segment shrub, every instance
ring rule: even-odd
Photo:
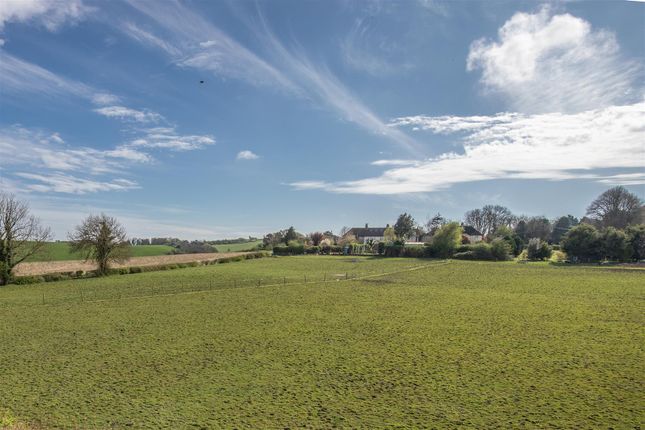
[[[320,247],[318,246],[309,246],[311,247],[306,247],[304,251],[306,255],[307,254],[319,254],[320,252]]]
[[[504,261],[508,260],[513,249],[512,245],[510,245],[508,241],[502,238],[497,238],[492,241],[490,245],[490,252],[493,259],[497,261]]]
[[[304,254],[304,245],[295,241],[290,241],[288,247],[288,253],[292,255],[300,255]]]
[[[600,236],[596,228],[588,224],[583,223],[571,228],[565,235],[561,243],[562,248],[572,260],[577,261],[587,262],[599,260],[601,256],[601,243]]]
[[[399,244],[390,244],[385,246],[384,252],[384,256],[387,257],[400,257],[404,248],[404,246]]]
[[[142,273],[143,271],[141,267],[137,266],[132,266],[134,267],[130,267],[130,273],[134,274],[137,273]]]
[[[438,257],[445,258],[452,256],[457,248],[461,245],[462,232],[462,228],[457,222],[452,222],[446,224],[437,230],[432,239],[432,245],[434,252]]]
[[[567,257],[565,253],[561,251],[557,250],[554,250],[551,257],[550,257],[549,261],[559,263],[566,261]]]
[[[491,245],[487,243],[483,242],[478,243],[470,246],[470,250],[473,252],[473,259],[480,260],[494,260],[494,258],[491,249]]]
[[[402,251],[402,257],[418,258],[422,258],[426,256],[425,253],[425,247],[423,246],[411,246],[407,247],[404,247]]]
[[[50,274],[46,274],[42,276],[45,282],[52,282],[70,279],[69,276],[64,275],[60,273],[52,273]]]
[[[273,247],[273,254],[276,255],[288,255],[289,251],[288,247],[287,246],[277,245]]]
[[[638,261],[645,259],[645,224],[638,225],[634,225],[630,226],[625,230],[632,253],[631,256],[632,259]]]
[[[547,242],[538,238],[530,238],[527,248],[527,258],[530,260],[545,260],[550,258],[552,254],[552,249]]]
[[[19,276],[21,277],[16,277],[13,279],[13,283],[17,285],[25,285],[38,283],[45,282],[45,281],[44,277],[40,276]]]
[[[385,251],[386,246],[385,242],[384,242],[380,241],[382,242],[378,242],[377,247],[377,254],[379,255],[383,255]]]
[[[622,261],[630,259],[632,254],[632,248],[626,234],[622,231],[609,226],[601,233],[600,237],[603,255],[607,260]]]

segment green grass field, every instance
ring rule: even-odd
[[[81,254],[70,252],[69,245],[67,242],[51,242],[46,245],[44,250],[40,253],[27,260],[28,261],[52,261],[75,260],[81,259],[83,258]],[[164,245],[148,245],[144,246],[138,246],[132,247],[132,257],[155,256],[164,255],[169,253],[174,249],[170,246]]]
[[[49,428],[427,428],[639,428],[643,425],[645,271],[524,264],[312,256],[271,258],[161,272],[0,288],[0,411],[21,421]]]
[[[257,246],[263,244],[262,240],[253,241],[244,243],[224,244],[219,244],[215,246],[219,252],[238,252],[249,251],[254,250]]]

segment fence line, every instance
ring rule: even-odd
[[[344,282],[375,278],[420,270],[449,264],[451,260],[442,260],[388,272],[384,271],[377,273],[359,274],[347,272],[343,275],[329,277],[324,272],[322,280],[311,279],[311,276],[301,275],[305,277],[288,283],[289,277],[283,276],[272,279],[239,279],[235,277],[232,281],[233,287],[225,287],[232,282],[217,284],[211,279],[204,283],[200,282],[196,288],[186,288],[183,282],[178,290],[169,289],[170,291],[160,288],[156,290],[154,284],[150,288],[150,294],[143,294],[123,295],[122,291],[117,292],[115,296],[103,298],[97,298],[97,289],[89,290],[85,295],[82,289],[79,290],[79,296],[73,296],[47,303],[45,292],[42,292],[42,305],[49,305],[68,304],[77,300],[83,303],[89,303],[115,301],[126,299],[134,299],[171,296],[237,289],[249,289],[266,288],[279,286]],[[90,298],[93,291],[94,299]]]

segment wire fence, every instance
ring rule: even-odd
[[[211,278],[202,277],[198,278],[174,279],[156,283],[142,282],[114,287],[106,286],[104,282],[99,285],[93,285],[87,282],[81,287],[60,289],[49,288],[27,295],[22,295],[12,298],[0,298],[0,306],[31,305],[49,305],[74,304],[165,296],[234,289],[272,287],[357,281],[372,278],[385,277],[396,274],[445,264],[449,261],[435,261],[435,262],[412,266],[392,271],[381,270],[377,271],[349,271],[342,273],[314,273],[299,275],[280,276],[276,275],[251,278],[236,278],[222,279],[215,276]],[[108,280],[111,278],[102,278]]]

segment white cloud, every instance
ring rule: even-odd
[[[50,135],[49,139],[54,142],[59,144],[63,144],[65,143],[63,139],[60,137],[59,133],[57,133],[55,132]]]
[[[259,158],[259,156],[251,151],[249,150],[243,150],[238,153],[236,157],[237,160],[254,160]]]
[[[412,151],[417,151],[417,143],[403,132],[391,128],[345,87],[324,65],[313,64],[304,54],[287,49],[269,29],[261,15],[261,26],[256,26],[258,39],[265,43],[271,63],[255,54],[199,15],[177,2],[151,2],[130,0],[129,4],[155,22],[166,37],[153,36],[160,40],[171,40],[173,46],[180,48],[182,55],[177,55],[160,46],[177,65],[207,71],[221,77],[237,79],[261,86],[268,86],[295,96],[321,104],[338,113],[341,119],[354,123],[371,133],[385,137]],[[125,32],[132,36],[132,32]]]
[[[390,59],[393,53],[402,51],[401,47],[396,47],[388,40],[373,31],[366,21],[366,19],[357,19],[348,34],[342,42],[340,46],[343,60],[345,64],[353,69],[364,72],[376,77],[383,77],[406,71],[410,69],[411,65],[400,60],[396,61]]]
[[[80,194],[93,193],[103,191],[124,191],[139,188],[138,183],[125,179],[116,179],[105,182],[76,177],[72,175],[59,173],[43,174],[38,174],[19,172],[14,175],[29,181],[22,185],[28,190],[43,193],[52,192],[74,194]]]
[[[120,102],[120,98],[118,96],[108,93],[98,93],[93,95],[92,96],[92,102],[97,105],[102,106],[109,105],[113,105]]]
[[[2,30],[5,24],[9,22],[35,22],[46,27],[49,31],[54,31],[67,22],[76,22],[82,19],[90,10],[81,0],[2,0],[0,3],[0,30]]]
[[[96,191],[123,190],[135,187],[136,183],[123,179],[100,179],[100,177],[122,173],[133,163],[147,163],[153,161],[150,156],[133,148],[120,146],[110,150],[101,150],[85,147],[69,147],[57,133],[48,133],[15,126],[0,129],[0,167],[11,168],[11,170],[5,169],[5,176],[12,176],[18,178],[16,182],[26,190],[41,192],[83,193]],[[91,179],[77,176],[91,174]],[[25,173],[26,168],[37,173]]]
[[[148,32],[146,36],[140,32],[134,32],[130,29],[125,29],[126,34],[143,43],[156,46],[166,52],[177,65],[209,71],[219,76],[244,80],[254,85],[275,87],[291,92],[296,90],[290,82],[275,68],[243,46],[199,15],[178,2],[162,2],[137,0],[127,2],[134,8],[158,24],[165,36],[154,35]]]
[[[549,112],[576,112],[604,107],[617,103],[639,100],[642,94],[632,92],[632,84],[642,76],[642,68],[637,62],[622,59],[614,34],[604,30],[593,30],[589,22],[569,14],[553,15],[547,6],[534,14],[516,13],[498,30],[498,41],[482,39],[475,41],[471,46],[467,62],[468,70],[482,70],[481,81],[487,89],[503,95],[511,107],[524,113]]]
[[[199,149],[217,143],[212,135],[181,135],[177,133],[174,127],[156,127],[154,128],[146,129],[141,137],[134,140],[129,143],[129,147],[136,147],[159,148],[168,149],[176,151],[187,151]]]
[[[0,38],[0,47],[4,46],[5,42],[5,40]]]
[[[142,111],[129,108],[122,106],[107,106],[95,109],[94,111],[107,117],[120,119],[122,120],[139,122],[143,123],[156,122],[163,120],[163,116],[157,113],[149,111]]]
[[[31,93],[48,96],[67,97],[70,95],[91,100],[97,91],[84,84],[61,77],[37,65],[19,59],[1,50],[0,51],[0,85],[4,94],[9,93]]]
[[[140,43],[155,48],[160,49],[170,55],[175,56],[181,55],[180,50],[168,42],[147,31],[142,29],[132,22],[127,22],[122,25],[121,28],[126,34]]]
[[[387,138],[411,152],[418,152],[418,145],[414,140],[399,130],[391,128],[344,86],[324,65],[314,64],[302,53],[288,50],[269,29],[263,20],[264,30],[260,35],[262,39],[267,45],[275,59],[275,63],[280,65],[294,81],[298,83],[300,87],[306,89],[307,97],[323,104],[340,114],[341,118],[357,125],[371,133]]]
[[[422,161],[415,165],[390,169],[378,177],[335,183],[316,181],[304,181],[291,184],[297,189],[321,189],[338,193],[379,194],[394,194],[437,191],[458,183],[500,179],[531,179],[554,180],[582,179],[612,183],[643,183],[644,175],[624,171],[618,174],[605,174],[602,169],[645,169],[645,101],[631,105],[616,106],[573,114],[556,113],[527,115],[521,114],[501,114],[494,116],[462,117],[430,117],[422,116],[399,118],[392,123],[397,126],[416,126],[435,133],[451,134],[456,133],[463,134],[463,152],[445,153],[438,157]]]

